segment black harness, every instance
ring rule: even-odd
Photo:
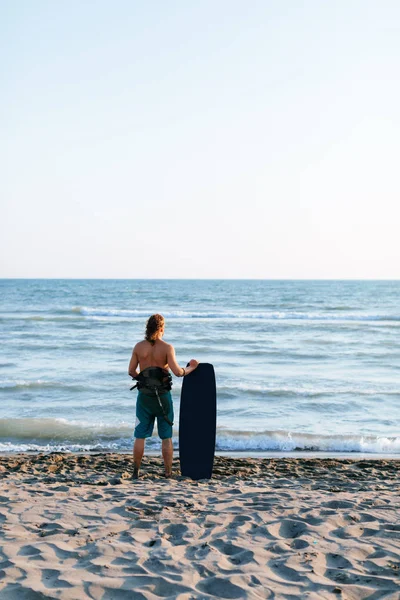
[[[138,382],[129,389],[132,390],[136,388],[148,397],[151,404],[151,408],[156,416],[160,413],[160,409],[162,415],[169,425],[174,425],[167,416],[167,412],[160,397],[161,394],[171,390],[172,386],[172,378],[169,372],[165,369],[158,367],[149,367],[141,371],[136,377],[132,378]],[[154,403],[152,403],[152,399],[154,399]]]

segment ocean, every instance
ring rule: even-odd
[[[178,360],[183,367],[191,358],[214,364],[217,382],[217,452],[244,453],[351,453],[400,455],[400,281],[199,280],[0,280],[0,333],[2,349],[0,363],[0,452],[35,451],[107,451],[128,452],[132,448],[136,397],[127,369],[134,344],[143,338],[146,319],[155,312],[163,314],[166,320],[165,340],[174,345]],[[174,445],[178,447],[179,404],[181,380],[174,377],[173,390],[175,416]],[[155,431],[146,448],[156,451],[161,447]]]

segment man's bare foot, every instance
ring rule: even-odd
[[[172,476],[172,471],[170,472],[165,472],[164,474],[165,478],[171,478]]]

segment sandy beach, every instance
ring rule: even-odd
[[[329,598],[398,600],[400,596],[400,461],[393,460],[216,458],[213,480],[196,482],[180,477],[178,460],[174,460],[174,477],[170,480],[164,479],[161,458],[145,457],[141,478],[133,481],[131,456],[118,454],[77,455],[53,454],[0,456],[0,520],[1,526],[0,599],[37,600],[50,598],[103,600],[173,598],[301,598],[316,599]]]

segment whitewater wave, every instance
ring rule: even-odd
[[[396,396],[400,397],[400,389],[395,390],[382,387],[372,387],[359,388],[343,386],[339,386],[327,383],[325,386],[279,386],[272,384],[256,384],[252,382],[233,382],[228,384],[222,384],[218,386],[218,395],[221,396],[225,394],[231,395],[235,395],[235,392],[243,392],[254,396],[261,395],[283,397],[315,397],[326,396],[351,395],[355,397],[360,396],[372,396],[383,395]]]
[[[267,311],[262,312],[242,311],[233,312],[213,311],[164,311],[163,314],[166,318],[173,319],[249,319],[272,320],[305,320],[328,321],[389,321],[400,322],[400,316],[381,314],[348,313],[336,315],[330,313],[320,312],[306,312]],[[150,312],[141,310],[107,309],[84,307],[73,307],[72,312],[88,317],[148,318]]]
[[[222,398],[235,396],[238,392],[257,397],[263,396],[276,397],[333,397],[341,395],[350,395],[354,397],[365,396],[369,397],[382,395],[400,397],[400,389],[392,389],[374,386],[362,388],[332,385],[318,386],[291,386],[268,384],[257,384],[253,382],[245,382],[244,381],[221,384],[218,388],[218,397]],[[27,390],[66,390],[72,392],[81,392],[96,389],[100,386],[88,383],[84,385],[64,382],[37,379],[32,381],[22,380],[0,380],[0,391],[8,391],[15,392]],[[110,371],[106,373],[107,378],[121,375],[120,371]],[[178,392],[181,388],[181,381],[174,381],[174,390]],[[103,382],[100,389],[105,389]]]
[[[249,432],[231,431],[227,430],[217,434],[217,449],[221,451],[274,451],[285,452],[302,451],[344,453],[365,453],[400,454],[400,437],[389,437],[350,435],[325,435],[280,431]]]
[[[400,323],[400,315],[378,314],[371,314],[340,309],[334,310],[329,308],[325,311],[306,312],[294,311],[248,311],[244,310],[234,311],[217,311],[201,310],[197,311],[181,310],[163,311],[163,315],[169,319],[243,320],[278,321],[298,321],[347,322],[375,322],[379,323],[388,322],[393,324]],[[43,312],[31,314],[15,313],[9,313],[5,316],[3,315],[2,320],[18,320],[38,322],[53,321],[67,321],[71,327],[82,318],[97,320],[120,319],[118,320],[147,319],[150,315],[149,310],[129,309],[103,308],[80,306],[76,306],[70,309],[57,309],[53,312]]]
[[[132,424],[123,422],[112,424],[100,422],[70,421],[63,418],[27,418],[0,418],[0,439],[10,438],[18,440],[27,440],[47,442],[52,442],[60,440],[70,442],[78,442],[83,444],[87,444],[92,442],[99,443],[103,440],[112,440],[116,442],[121,438],[132,435],[133,428]]]
[[[128,450],[132,446],[127,444],[124,446],[115,443],[93,444],[72,444],[68,442],[58,444],[53,442],[46,444],[34,443],[36,442],[28,443],[0,442],[0,453],[38,452],[60,452],[71,453],[94,452],[123,452]]]
[[[94,451],[126,451],[131,448],[133,436],[133,423],[121,421],[117,423],[89,422],[77,422],[51,418],[14,418],[8,419],[2,418],[0,422],[0,451],[7,452],[34,451],[64,451],[71,452]],[[400,454],[400,437],[349,435],[335,435],[311,434],[278,430],[274,431],[241,431],[217,427],[216,451],[239,452],[310,452]],[[160,441],[156,435],[148,440],[147,445],[150,449],[159,447]],[[174,429],[174,447],[178,449],[178,430]]]
[[[70,391],[83,391],[87,390],[88,386],[86,386],[75,384],[69,384],[64,382],[54,381],[48,381],[39,379],[32,381],[19,380],[15,381],[11,380],[6,380],[0,381],[0,390],[15,391],[21,390],[40,389],[58,390],[62,389],[66,389]]]

